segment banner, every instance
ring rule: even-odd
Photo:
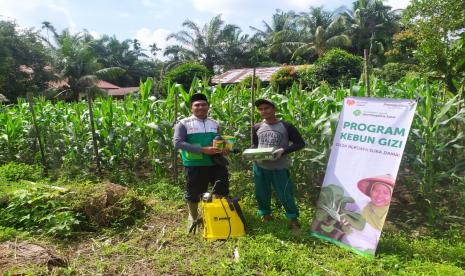
[[[356,97],[345,98],[335,135],[325,176],[311,228],[312,235],[322,239],[327,240],[366,256],[374,256],[391,200],[396,178],[416,107],[416,102],[412,100],[384,99]]]

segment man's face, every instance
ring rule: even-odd
[[[389,205],[389,204],[391,200],[391,190],[384,184],[375,182],[372,187],[370,196],[371,198],[372,203],[376,206],[380,207]]]
[[[275,108],[271,105],[265,103],[260,105],[259,104],[258,109],[259,113],[262,119],[267,119],[274,118],[275,116]]]
[[[191,109],[192,114],[199,118],[203,119],[206,118],[208,113],[209,107],[208,103],[205,101],[202,100],[198,101],[192,102]]]

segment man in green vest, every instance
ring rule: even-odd
[[[213,147],[212,143],[214,139],[219,133],[219,124],[214,120],[208,118],[209,104],[205,95],[198,93],[192,96],[190,100],[191,116],[180,121],[175,127],[173,142],[176,149],[180,150],[187,181],[185,191],[185,198],[187,202],[189,213],[188,219],[189,229],[198,220],[198,204],[203,193],[207,192],[209,184],[213,186],[213,194],[226,197],[229,193],[229,185],[228,172],[226,166],[218,164],[213,161],[212,156],[222,154],[222,150]]]

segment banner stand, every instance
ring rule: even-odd
[[[374,255],[367,253],[350,246],[346,244],[336,240],[328,237],[319,233],[314,231],[310,231],[310,235],[313,237],[318,238],[323,240],[334,244],[338,246],[351,251],[359,255],[370,259],[374,259],[375,258]]]
[[[408,99],[393,99],[358,97],[346,97],[344,101],[333,141],[325,174],[310,230],[311,235],[350,250],[361,256],[374,257],[391,202],[397,176],[415,112],[417,101]]]

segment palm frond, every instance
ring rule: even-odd
[[[333,48],[337,47],[339,48],[350,47],[351,45],[351,40],[348,35],[344,34],[340,35],[329,38],[326,42],[326,44],[328,48]]]
[[[113,79],[117,78],[121,76],[127,71],[122,68],[118,67],[108,67],[110,68],[106,68],[98,70],[95,73],[96,76],[100,78],[109,78]]]

